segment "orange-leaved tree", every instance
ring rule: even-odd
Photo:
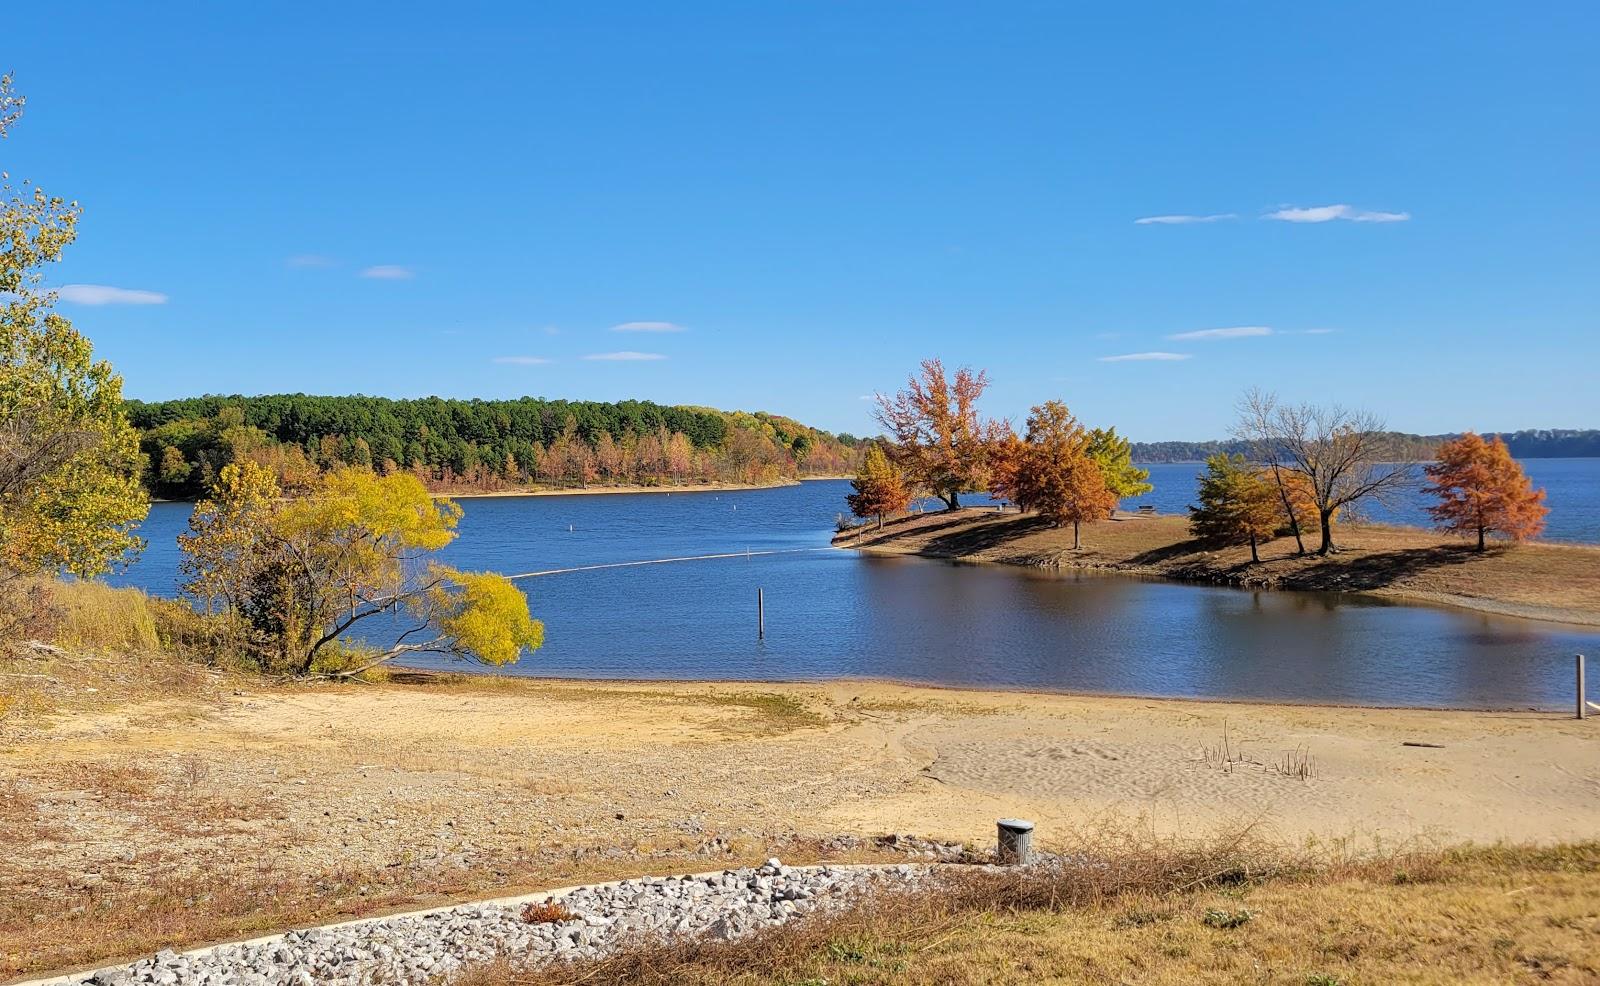
[[[1115,494],[1109,490],[1102,469],[1089,453],[1089,435],[1061,401],[1051,401],[1031,408],[1024,440],[1004,444],[1007,494],[1023,509],[1036,511],[1058,528],[1071,522],[1074,533],[1074,549],[1081,547],[1080,524],[1109,518],[1117,502]]]
[[[1440,446],[1435,462],[1424,468],[1431,483],[1423,491],[1437,496],[1440,502],[1428,508],[1439,528],[1461,534],[1476,534],[1478,551],[1484,550],[1488,533],[1496,533],[1516,542],[1537,536],[1543,530],[1546,513],[1544,489],[1535,490],[1519,464],[1513,459],[1504,441],[1496,435],[1488,440],[1470,431]]]
[[[919,374],[908,378],[907,388],[890,397],[879,393],[875,415],[889,436],[888,454],[913,486],[944,501],[950,510],[959,509],[959,493],[982,491],[988,483],[987,456],[989,443],[996,433],[995,425],[979,417],[976,402],[987,386],[986,373],[962,367],[949,379],[939,359],[923,360]]]
[[[876,517],[878,529],[882,528],[884,515],[903,511],[909,506],[911,495],[900,472],[889,461],[880,447],[874,443],[868,448],[857,476],[851,484],[855,492],[846,496],[850,510],[858,517]]]

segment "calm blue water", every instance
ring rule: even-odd
[[[1264,593],[1089,575],[1054,575],[1007,568],[867,557],[826,547],[847,483],[826,480],[773,490],[718,493],[466,499],[460,538],[443,553],[452,565],[510,573],[705,553],[783,550],[787,553],[569,573],[524,580],[535,613],[546,625],[546,646],[511,669],[529,675],[617,678],[785,680],[856,676],[948,684],[1171,696],[1451,707],[1568,707],[1573,652],[1600,653],[1600,633],[1444,609],[1402,606],[1328,594]],[[172,595],[178,570],[175,539],[191,509],[185,504],[157,504],[144,528],[151,545],[140,562],[116,581]],[[755,640],[756,587],[766,593],[767,640]]]
[[[1546,489],[1549,511],[1544,539],[1559,541],[1600,543],[1600,459],[1595,458],[1519,459],[1534,486]],[[1148,503],[1162,513],[1183,513],[1195,500],[1198,474],[1204,471],[1203,463],[1147,464],[1155,488],[1148,496],[1124,502],[1128,509]],[[1432,523],[1424,508],[1434,500],[1414,488],[1395,495],[1390,503],[1363,505],[1364,518],[1375,522],[1428,528]]]

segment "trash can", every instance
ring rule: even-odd
[[[1010,818],[1004,818],[997,821],[998,833],[997,859],[1001,864],[1018,865],[1025,865],[1032,861],[1031,845],[1035,823],[1026,820]]]

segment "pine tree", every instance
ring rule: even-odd
[[[853,514],[863,518],[876,516],[878,529],[882,528],[884,515],[906,509],[910,502],[910,493],[899,471],[890,463],[880,447],[874,444],[867,451],[857,476],[851,484],[855,492],[847,496],[847,502]]]
[[[1274,536],[1283,520],[1283,509],[1279,491],[1273,481],[1239,455],[1218,454],[1208,458],[1197,492],[1198,506],[1190,506],[1190,531],[1195,538],[1227,544],[1250,544],[1252,562],[1259,562],[1258,543]]]
[[[1424,469],[1432,484],[1423,488],[1441,501],[1428,509],[1440,529],[1463,534],[1476,534],[1478,551],[1486,549],[1486,534],[1497,533],[1515,542],[1535,537],[1543,530],[1547,509],[1544,505],[1545,491],[1535,489],[1498,435],[1488,440],[1469,432],[1440,446],[1436,461]]]

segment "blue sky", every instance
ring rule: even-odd
[[[1019,420],[1030,404],[1059,396],[1084,419],[1146,440],[1220,437],[1244,387],[1370,407],[1406,431],[1600,426],[1600,58],[1600,8],[1584,3],[1109,5],[928,3],[144,4],[57,2],[8,10],[0,60],[29,98],[27,117],[0,150],[0,167],[84,203],[80,240],[52,276],[67,312],[124,374],[129,395],[154,399],[215,391],[640,399],[778,411],[833,430],[870,431],[867,394],[895,388],[924,355],[990,369],[989,411]]]

